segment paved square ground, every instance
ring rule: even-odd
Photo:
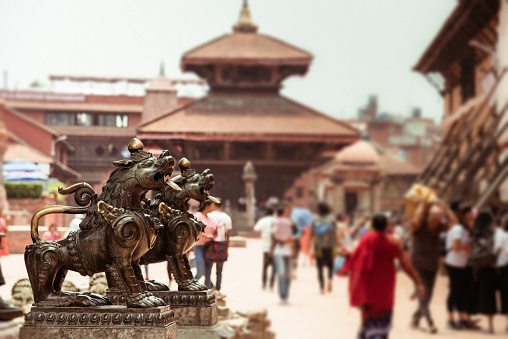
[[[224,266],[222,292],[227,295],[227,303],[232,309],[267,308],[272,322],[272,327],[279,339],[306,338],[335,338],[354,339],[359,325],[359,311],[348,306],[347,289],[347,279],[334,277],[334,289],[331,294],[319,295],[316,267],[300,264],[297,279],[292,282],[290,294],[290,304],[286,306],[279,305],[279,300],[276,291],[261,291],[261,266],[262,260],[261,241],[257,239],[249,239],[246,248],[230,248],[230,259]],[[398,273],[397,284],[396,303],[394,317],[394,326],[390,339],[411,339],[428,338],[434,336],[423,331],[409,329],[409,321],[416,304],[408,298],[412,290],[412,284],[404,274]],[[434,337],[441,339],[454,338],[489,338],[494,336],[478,332],[452,331],[445,328],[446,316],[447,276],[439,276],[431,309],[440,332]],[[10,255],[1,259],[4,273],[8,283],[0,288],[0,294],[9,300],[11,286],[18,278],[27,277],[22,255]],[[166,264],[150,265],[150,278],[167,283]],[[496,333],[494,337],[508,338],[508,334],[503,332],[505,323],[501,316],[495,316]],[[74,272],[69,272],[68,279],[79,285],[88,285],[88,277],[83,277]],[[481,325],[485,326],[485,319],[482,319]],[[214,280],[214,271],[211,278]]]

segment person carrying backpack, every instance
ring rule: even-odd
[[[471,253],[469,259],[469,263],[473,270],[473,274],[477,281],[477,309],[478,313],[486,315],[488,320],[488,327],[486,330],[487,333],[494,333],[493,318],[497,311],[496,298],[496,268],[495,270],[496,256],[494,250],[494,236],[495,230],[493,214],[489,210],[482,210],[478,215],[475,221],[471,237]]]
[[[334,216],[330,212],[330,208],[326,203],[320,202],[317,206],[318,215],[315,216],[311,224],[311,243],[314,248],[314,255],[316,259],[321,295],[325,293],[325,285],[323,275],[323,270],[325,266],[328,268],[328,292],[332,292],[334,265],[334,249],[336,245],[337,237],[337,229]]]

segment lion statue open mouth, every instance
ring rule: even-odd
[[[129,144],[130,158],[113,162],[117,169],[112,172],[101,193],[98,197],[91,186],[85,183],[76,184],[66,189],[59,189],[60,193],[66,195],[74,193],[74,198],[79,207],[65,206],[52,206],[44,208],[34,214],[31,225],[31,234],[34,244],[26,246],[25,261],[34,296],[35,306],[93,306],[110,304],[108,299],[97,294],[61,291],[61,287],[68,270],[76,271],[83,275],[92,275],[99,272],[106,272],[109,287],[119,291],[129,307],[149,307],[166,305],[161,299],[155,297],[148,292],[138,263],[140,258],[154,245],[158,230],[164,227],[162,223],[146,204],[145,194],[150,190],[165,190],[165,176],[172,175],[174,160],[167,150],[163,151],[157,159],[143,149],[143,144],[135,137]],[[43,216],[51,213],[87,213],[78,231],[70,233],[67,238],[57,241],[41,241],[38,232],[38,220]]]

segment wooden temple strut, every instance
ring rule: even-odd
[[[504,132],[504,129],[508,128],[508,123],[503,124],[503,129],[499,130],[495,137],[490,139],[485,148],[482,149],[478,157],[475,161],[474,165],[468,168],[466,174],[464,182],[472,182],[480,171],[483,166],[484,168],[490,159],[493,163],[497,163],[499,158],[499,146],[497,142],[500,138]],[[477,185],[462,185],[459,196],[466,197],[471,196],[471,193]],[[482,178],[476,178],[477,182],[481,182],[481,180],[485,178],[481,177]]]
[[[473,112],[472,119],[468,123],[464,131],[456,137],[459,139],[454,142],[449,143],[449,146],[446,151],[446,156],[444,166],[441,162],[436,165],[434,170],[428,173],[428,179],[426,180],[426,184],[437,183],[442,179],[443,175],[449,172],[451,164],[459,156],[461,147],[473,129],[478,118],[497,88],[498,85],[506,73],[508,68],[504,68],[497,80],[490,90],[488,94],[479,106],[471,109],[466,116]]]
[[[480,209],[484,207],[490,199],[496,192],[499,187],[504,181],[508,176],[508,156],[503,162],[495,176],[495,177],[491,184],[480,197],[475,205],[475,209]]]
[[[494,144],[495,144],[499,136],[495,132],[508,107],[508,104],[505,105],[500,114],[493,116],[494,117],[484,134],[488,138],[477,138],[478,142],[469,149],[452,171],[451,174],[439,192],[439,196],[444,195],[450,186],[455,183],[461,172],[466,171],[471,173],[471,167],[467,168],[470,162],[475,153],[484,151],[480,155],[480,159],[490,156],[487,152],[488,148]],[[495,112],[495,108],[491,109]],[[479,163],[478,159],[475,163]],[[493,115],[489,114],[492,118]],[[506,123],[505,125],[502,127],[506,127]],[[476,172],[476,166],[474,166]]]
[[[438,164],[442,161],[443,153],[449,144],[447,142],[451,137],[457,131],[458,121],[455,121],[452,125],[447,131],[441,142],[437,151],[433,153],[432,158],[421,174],[418,180],[425,185],[430,177],[429,173],[435,169]]]

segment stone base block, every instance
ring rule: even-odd
[[[231,236],[229,242],[229,247],[239,247],[243,248],[247,247],[247,240],[245,237],[239,236]]]
[[[102,306],[100,307],[32,307],[32,311],[25,316],[25,324],[20,331],[20,339],[52,339],[59,338],[82,339],[122,338],[167,339],[177,339],[177,330],[173,311],[167,306],[143,309],[135,308],[128,308],[124,306]]]
[[[231,338],[235,335],[234,331],[226,326],[221,324],[218,324],[213,326],[178,326],[177,332],[178,334],[178,339],[216,339]]]
[[[18,339],[19,337],[20,325],[19,325],[12,321],[0,321],[0,338],[5,339]]]
[[[218,312],[214,294],[211,290],[206,291],[150,291],[153,295],[164,300],[171,308],[175,315],[176,322],[179,328],[182,326],[215,326],[218,322]],[[112,291],[108,291],[106,295],[109,300],[114,304],[121,304],[124,302],[119,292]]]

